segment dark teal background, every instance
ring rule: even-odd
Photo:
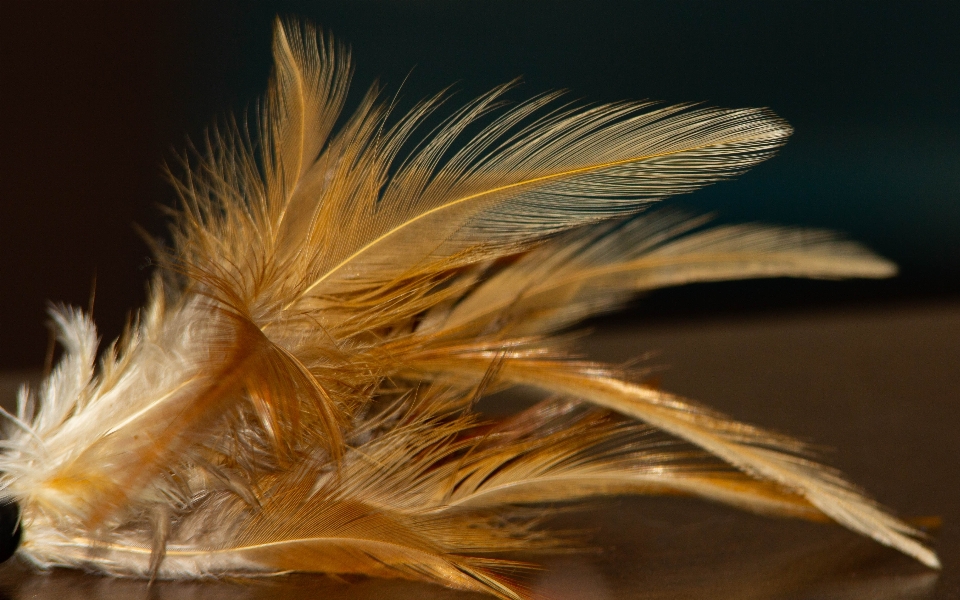
[[[960,284],[960,8],[956,2],[700,1],[540,1],[142,2],[21,2],[0,7],[0,150],[0,366],[39,365],[46,346],[43,311],[48,300],[86,304],[95,272],[97,281],[96,316],[108,338],[117,335],[127,312],[141,304],[150,266],[147,249],[134,232],[134,222],[156,236],[166,231],[158,206],[175,202],[160,168],[188,138],[198,139],[213,118],[252,107],[263,91],[270,68],[270,37],[274,15],[304,17],[322,26],[354,49],[356,93],[377,78],[406,105],[453,83],[461,101],[522,75],[516,99],[561,87],[587,103],[644,98],[669,102],[700,101],[723,106],[770,106],[797,129],[780,155],[739,179],[670,202],[693,211],[718,213],[722,221],[759,221],[840,229],[902,265],[902,276],[887,282],[812,283],[780,281],[709,285],[656,294],[633,311],[649,317],[899,301],[958,295]]]

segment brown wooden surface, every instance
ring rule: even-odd
[[[591,357],[620,361],[658,350],[647,362],[665,366],[663,388],[700,400],[739,418],[808,438],[827,448],[826,459],[903,516],[940,516],[944,524],[934,540],[945,569],[934,572],[901,555],[833,526],[767,519],[688,499],[656,498],[618,499],[596,505],[592,510],[564,516],[562,526],[589,529],[596,551],[579,555],[542,558],[547,568],[530,579],[533,588],[551,600],[650,599],[960,599],[960,305],[929,305],[921,306],[635,326],[599,331],[585,341]],[[438,599],[481,598],[424,584],[374,580],[344,582],[316,576],[286,577],[258,584],[222,582],[144,584],[66,571],[35,575],[13,560],[0,567],[0,593],[11,598],[221,598]],[[0,378],[0,392],[7,404],[22,373]]]

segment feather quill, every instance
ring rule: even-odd
[[[0,453],[0,489],[20,506],[24,539],[18,554],[39,567],[81,567],[123,576],[186,578],[309,571],[420,579],[509,599],[530,597],[517,578],[529,566],[499,556],[517,550],[547,550],[570,543],[545,532],[531,506],[619,494],[691,494],[760,513],[837,522],[937,567],[920,533],[885,511],[835,472],[811,460],[805,445],[633,382],[630,373],[572,359],[557,332],[648,290],[696,282],[755,277],[888,277],[896,271],[891,263],[828,232],[755,225],[705,227],[706,220],[668,212],[642,212],[654,201],[736,175],[773,154],[791,132],[771,111],[625,103],[577,108],[547,94],[505,111],[503,86],[457,110],[410,152],[410,142],[443,101],[437,96],[395,123],[373,89],[336,131],[350,79],[348,54],[308,26],[287,23],[276,27],[273,76],[254,136],[235,125],[212,132],[200,158],[185,157],[177,188],[183,200],[170,249],[157,249],[163,266],[139,321],[96,362],[97,333],[88,316],[72,308],[53,311],[65,356],[36,393],[23,389]],[[486,422],[470,409],[477,396],[514,385],[535,386],[557,396],[510,418]]]

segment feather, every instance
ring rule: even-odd
[[[443,327],[452,330],[467,326],[486,328],[492,318],[513,321],[518,334],[558,330],[589,316],[615,309],[640,292],[689,283],[763,277],[800,277],[830,279],[840,277],[883,278],[896,274],[896,265],[877,257],[858,244],[839,239],[830,232],[755,225],[730,225],[692,232],[707,220],[660,212],[577,231],[547,243],[519,259],[516,264],[490,277],[445,316]],[[506,309],[517,315],[506,318],[501,315]]]
[[[836,472],[803,456],[804,445],[796,441],[731,419],[670,394],[615,378],[602,366],[547,360],[536,357],[525,360],[530,351],[518,350],[511,352],[503,370],[503,377],[512,383],[533,386],[549,392],[577,397],[642,421],[696,445],[761,481],[770,481],[805,498],[814,507],[837,522],[887,545],[897,548],[931,567],[940,566],[936,554],[914,538],[923,536],[917,529],[892,516]],[[488,360],[485,351],[472,352],[464,347],[438,360],[432,359],[426,352],[416,365],[425,371],[434,370],[448,377],[453,373],[469,374],[471,361],[483,366]]]
[[[52,311],[65,355],[36,393],[24,387],[0,448],[0,490],[20,506],[24,541],[17,554],[40,568],[81,567],[120,576],[179,578],[270,575],[295,571],[418,579],[515,600],[530,597],[520,579],[532,565],[505,559],[506,552],[565,549],[575,542],[545,529],[539,505],[623,494],[689,494],[765,514],[837,522],[937,567],[937,559],[917,531],[891,515],[832,470],[813,462],[805,445],[633,382],[637,375],[569,358],[568,339],[552,335],[593,314],[615,309],[639,293],[672,285],[751,277],[890,277],[893,264],[831,233],[752,224],[705,227],[707,219],[644,210],[654,201],[737,175],[772,154],[791,132],[771,111],[628,103],[574,108],[550,94],[504,109],[505,85],[453,112],[420,145],[411,143],[446,100],[438,95],[396,122],[374,88],[351,117],[340,120],[350,78],[349,55],[310,27],[289,23],[276,26],[273,75],[255,133],[231,123],[212,131],[202,152],[184,156],[175,186],[182,198],[170,248],[157,248],[161,266],[141,318],[96,361],[97,331],[88,316],[67,307]],[[511,417],[487,422],[471,408],[480,396],[516,385],[534,386],[557,396]]]

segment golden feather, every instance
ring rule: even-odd
[[[173,247],[159,252],[163,267],[138,323],[96,363],[97,334],[91,319],[73,308],[54,311],[65,356],[37,392],[23,389],[0,453],[0,487],[20,508],[23,541],[17,554],[38,567],[82,567],[124,576],[182,578],[271,574],[298,571],[412,578],[515,600],[529,596],[515,576],[530,566],[503,559],[504,552],[555,548],[568,542],[548,535],[526,506],[621,494],[691,494],[766,514],[837,522],[936,567],[939,562],[918,531],[886,512],[835,472],[812,461],[803,445],[634,382],[628,372],[567,358],[565,343],[550,335],[646,290],[701,281],[776,276],[828,278],[890,276],[896,267],[860,246],[825,232],[752,225],[704,228],[706,221],[669,212],[643,213],[650,203],[742,172],[775,152],[791,130],[769,110],[618,104],[578,108],[556,105],[557,95],[544,95],[508,110],[500,107],[501,87],[457,110],[411,151],[405,149],[442,99],[427,100],[395,124],[373,89],[336,131],[350,79],[347,53],[307,26],[277,24],[274,45],[275,69],[255,137],[238,126],[212,133],[201,159],[185,158]],[[509,418],[487,423],[470,410],[476,397],[512,385],[534,386],[556,397]]]

